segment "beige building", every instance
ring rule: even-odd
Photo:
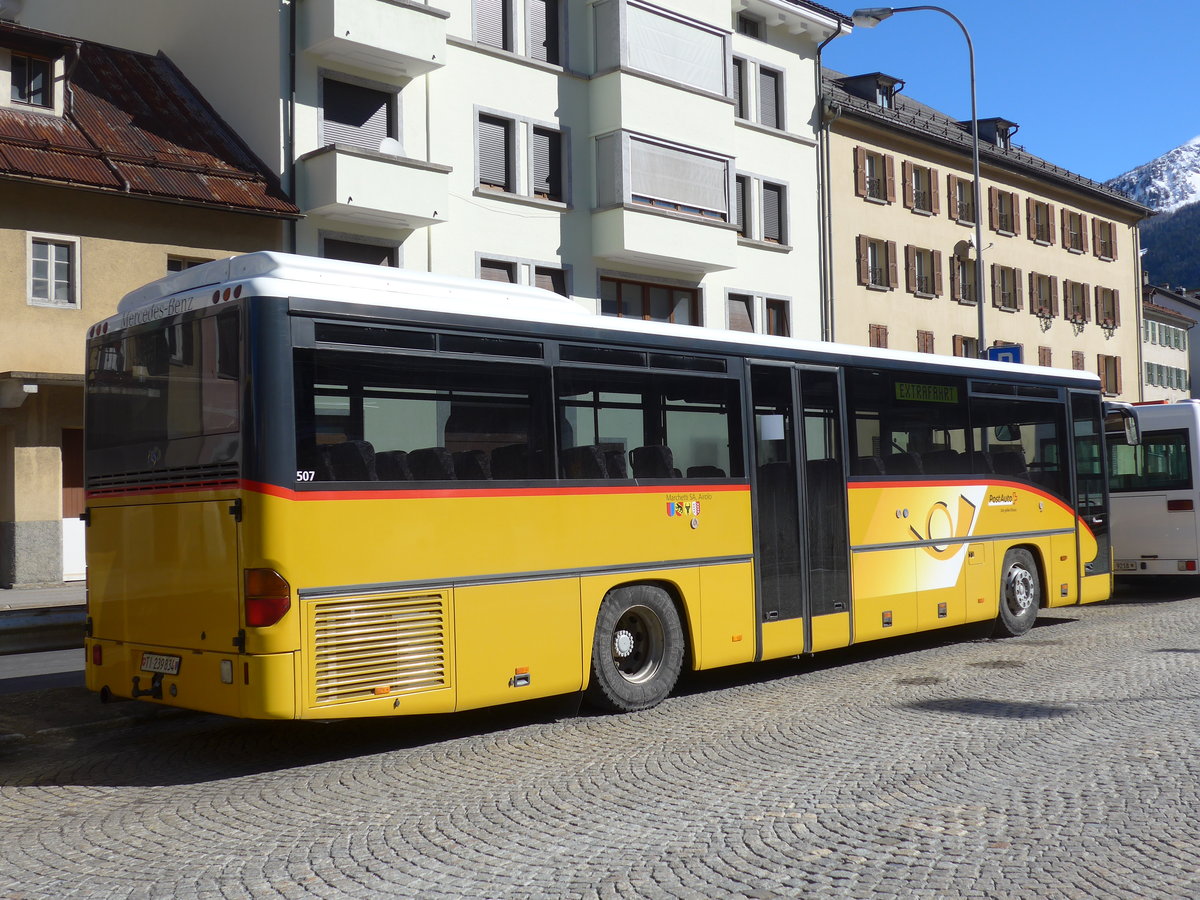
[[[283,220],[296,214],[255,159],[165,58],[140,55],[0,23],[0,309],[5,325],[0,331],[0,586],[54,582],[83,576],[83,469],[82,446],[85,335],[91,324],[112,314],[121,295],[135,287],[197,261],[281,246]]]
[[[980,120],[981,209],[974,211],[970,127],[901,94],[901,80],[879,73],[849,77],[826,71],[823,81],[829,242],[825,254],[827,337],[847,343],[959,356],[979,356],[979,301],[984,304],[984,347],[1016,345],[1025,363],[1089,370],[1099,374],[1106,394],[1139,400],[1141,283],[1137,224],[1150,211],[1100,185],[1029,154],[1011,142],[1018,126],[1004,119]],[[984,282],[976,285],[975,214],[982,215]]]

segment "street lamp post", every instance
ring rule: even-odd
[[[961,30],[966,40],[969,57],[971,108],[971,124],[974,220],[975,230],[975,284],[977,312],[978,357],[986,357],[985,332],[984,274],[982,228],[982,213],[975,69],[973,44],[966,26],[956,15],[941,7],[925,5],[899,8],[865,8],[855,10],[852,16],[853,23],[859,27],[871,28],[896,13],[919,11],[933,11],[942,13],[954,21]]]

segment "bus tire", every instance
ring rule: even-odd
[[[678,613],[670,597],[660,588],[648,585],[633,585],[611,591],[602,601],[597,617],[593,646],[590,684],[585,692],[587,702],[598,709],[617,712],[629,712],[653,707],[666,698],[674,686],[681,670],[684,652],[684,633]]]
[[[1017,637],[1029,632],[1037,618],[1042,596],[1039,572],[1033,556],[1027,549],[1009,549],[1004,558],[1000,587],[999,611],[993,632],[994,637]]]

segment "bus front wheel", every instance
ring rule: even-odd
[[[1041,587],[1038,569],[1032,554],[1025,549],[1011,549],[1005,554],[1000,585],[999,611],[993,635],[997,637],[1018,637],[1028,632],[1036,620],[1041,603]]]
[[[603,710],[626,712],[650,708],[662,701],[674,687],[682,666],[684,647],[684,635],[679,616],[671,599],[662,589],[648,585],[634,585],[613,590],[602,601],[597,618],[592,655],[591,680],[584,697],[590,704]]]

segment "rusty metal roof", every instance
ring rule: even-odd
[[[63,57],[67,74],[62,117],[49,112],[0,107],[0,177],[27,178],[148,198],[190,203],[282,217],[298,217],[299,209],[288,200],[276,177],[217,114],[167,57],[150,55],[67,38],[0,22],[0,46],[48,55],[56,52]]]

